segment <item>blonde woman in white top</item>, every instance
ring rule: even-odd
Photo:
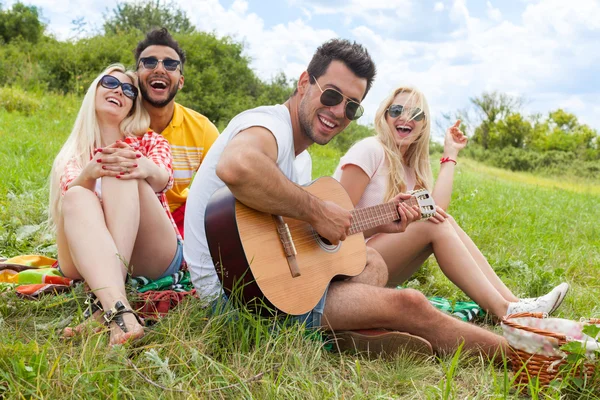
[[[341,160],[334,175],[346,189],[356,207],[365,207],[388,201],[399,193],[418,188],[427,188],[437,204],[437,214],[427,222],[411,224],[404,233],[377,233],[376,229],[364,233],[369,245],[382,255],[388,266],[390,283],[398,284],[412,276],[430,255],[434,254],[443,273],[462,290],[483,308],[499,317],[512,313],[526,311],[551,313],[560,305],[568,289],[568,285],[563,283],[544,296],[532,299],[518,299],[503,283],[473,241],[446,211],[450,203],[456,162],[459,152],[467,145],[467,138],[459,128],[460,120],[447,130],[438,178],[434,185],[430,164],[429,149],[431,118],[427,102],[423,94],[415,88],[399,87],[382,102],[375,117],[376,136],[364,139],[353,146]]]

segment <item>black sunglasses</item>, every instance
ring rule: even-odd
[[[406,112],[410,112],[411,117],[410,118],[411,120],[420,121],[424,119],[425,115],[423,111],[419,108],[405,108],[403,105],[393,104],[386,110],[391,118],[395,118],[399,116],[406,111]]]
[[[111,75],[105,75],[100,79],[100,83],[104,88],[111,89],[115,89],[120,86],[122,90],[123,94],[132,100],[136,99],[138,95],[138,89],[133,85],[129,83],[123,83],[117,78]]]
[[[172,72],[176,71],[178,66],[181,64],[181,61],[173,59],[168,58],[164,59],[158,59],[153,56],[149,57],[144,57],[139,60],[145,69],[153,70],[157,67],[159,62],[161,62],[166,70]]]
[[[324,90],[322,90],[315,77],[313,76],[314,81],[321,92],[320,100],[322,104],[326,106],[331,107],[335,106],[339,104],[347,97],[347,102],[345,106],[345,116],[350,120],[357,120],[362,116],[364,112],[364,108],[357,102],[349,98],[338,91],[332,88],[327,88]]]

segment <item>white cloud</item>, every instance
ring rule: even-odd
[[[245,43],[245,53],[252,58],[252,66],[261,78],[270,79],[278,73],[284,71],[289,78],[297,78],[305,68],[316,47],[327,39],[338,36],[334,31],[326,29],[316,29],[308,25],[300,18],[284,24],[278,24],[268,29],[265,28],[263,19],[256,14],[247,12],[247,2],[243,0],[236,0],[229,9],[224,8],[217,0],[207,0],[196,4],[187,3],[181,6],[198,29],[206,31],[213,31],[222,36],[227,35]]]
[[[413,84],[423,90],[429,98],[433,114],[451,111],[468,105],[468,98],[479,95],[484,91],[496,90],[525,96],[530,102],[529,109],[533,112],[546,112],[562,107],[576,114],[581,121],[600,128],[600,115],[595,111],[600,95],[600,85],[598,79],[589,83],[595,87],[592,94],[576,94],[562,93],[556,89],[567,77],[577,80],[571,71],[576,67],[588,67],[600,61],[600,56],[593,49],[597,43],[585,35],[596,29],[597,21],[581,12],[565,13],[571,19],[564,23],[579,22],[581,26],[572,29],[570,36],[563,36],[558,32],[552,32],[553,20],[558,15],[550,0],[528,6],[521,24],[515,24],[507,21],[485,20],[473,17],[464,0],[455,0],[450,11],[450,17],[457,27],[450,40],[434,43],[415,42],[390,39],[376,31],[359,28],[352,30],[355,37],[366,44],[376,60],[379,71],[377,81],[367,99],[367,116],[372,117],[377,106],[377,100],[383,98],[390,89],[400,84]],[[582,8],[594,16],[600,13],[599,6],[590,0]],[[534,20],[527,17],[532,13],[538,14]]]
[[[494,21],[499,21],[502,19],[502,15],[501,11],[497,8],[494,8],[490,1],[488,1],[487,4],[487,17]]]
[[[326,2],[318,0],[307,0],[302,3],[304,7],[310,9],[312,14],[317,15],[328,15],[343,16],[344,24],[349,25],[353,24],[357,20],[361,20],[364,24],[384,29],[395,25],[400,21],[407,21],[412,17],[413,5],[413,0],[346,0],[342,2]]]
[[[436,2],[434,6],[434,11],[436,12],[440,12],[444,10],[445,8],[444,4],[441,2]]]
[[[73,30],[74,26],[71,21],[82,17],[87,24],[86,28],[90,33],[99,31],[102,25],[103,18],[102,14],[108,9],[113,9],[116,5],[116,0],[103,1],[99,0],[23,0],[22,2],[27,5],[33,5],[39,8],[42,12],[42,20],[48,24],[47,28],[47,32],[62,40],[73,38],[75,34]],[[4,8],[9,8],[18,0],[9,0],[4,3]]]

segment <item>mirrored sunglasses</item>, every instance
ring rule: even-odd
[[[318,87],[321,92],[320,101],[324,106],[332,107],[337,105],[344,101],[344,98],[347,98],[347,102],[345,106],[345,116],[350,120],[357,120],[362,116],[364,112],[364,108],[358,103],[348,98],[338,91],[332,88],[322,89],[314,76],[313,78]]]
[[[387,111],[390,117],[395,118],[406,112],[406,113],[410,113],[410,120],[420,121],[424,119],[425,115],[423,111],[419,108],[405,108],[403,105],[393,104],[387,109]]]
[[[153,70],[157,67],[159,62],[162,63],[165,70],[172,72],[176,71],[178,67],[181,63],[179,60],[172,59],[166,58],[168,59],[158,59],[153,56],[147,57],[140,58],[140,62],[145,69]]]
[[[132,100],[136,99],[138,95],[138,89],[133,85],[129,83],[123,83],[117,78],[111,75],[105,75],[100,79],[100,83],[104,88],[111,89],[115,89],[120,86],[123,94]]]

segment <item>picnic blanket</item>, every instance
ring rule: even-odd
[[[57,268],[58,264],[57,260],[49,257],[38,255],[23,255],[7,259],[0,259],[0,285],[14,286],[17,294],[21,297],[29,299],[37,299],[43,294],[56,294],[68,291],[76,284],[81,282],[64,277]],[[188,295],[196,296],[196,292],[191,281],[189,272],[182,270],[175,274],[154,281],[144,277],[131,278],[128,283],[140,294],[132,300],[132,305],[143,318],[156,319],[165,315],[168,311],[176,306]]]
[[[486,316],[486,312],[476,303],[472,301],[460,301],[452,302],[446,298],[433,296],[428,298],[431,304],[442,311],[466,322],[472,322],[478,319],[482,319]]]
[[[30,298],[37,298],[43,293],[59,293],[69,289],[74,284],[73,280],[62,276],[57,268],[57,260],[47,257],[39,255],[23,255],[0,261],[0,284],[11,285],[16,286],[16,290],[19,295]]]
[[[55,259],[39,255],[23,255],[0,261],[0,285],[5,284],[16,286],[16,291],[19,296],[30,299],[36,299],[43,294],[52,293],[60,293],[69,290],[78,282],[62,276],[56,267],[59,263]],[[188,270],[184,269],[172,275],[155,280],[151,280],[144,277],[133,277],[128,280],[129,284],[140,295],[132,301],[132,306],[145,318],[155,319],[167,314],[169,310],[175,307],[187,296],[197,296]],[[470,322],[485,316],[485,312],[474,301],[459,301],[453,302],[445,298],[437,296],[428,297],[431,304],[442,311],[466,322]],[[403,289],[400,285],[397,289]]]

